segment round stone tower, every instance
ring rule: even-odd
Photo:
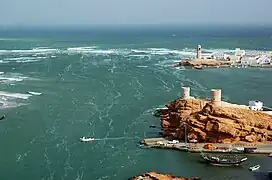
[[[182,97],[183,99],[187,99],[190,98],[190,87],[182,87]]]
[[[221,106],[221,89],[213,89],[211,90],[212,96],[211,101],[214,106]]]

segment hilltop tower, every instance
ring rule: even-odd
[[[213,105],[217,106],[221,106],[221,89],[212,89],[211,91],[212,97],[211,101]]]
[[[190,87],[182,87],[182,94],[181,95],[183,99],[187,99],[190,98]]]

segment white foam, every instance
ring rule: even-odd
[[[33,54],[38,53],[43,54],[56,53],[60,51],[57,49],[44,49],[34,48],[32,49],[16,50],[0,50],[0,54]]]
[[[18,93],[12,93],[8,92],[0,91],[0,96],[3,96],[13,98],[23,99],[27,99],[33,95]]]
[[[11,81],[15,82],[13,81],[19,82],[23,81],[24,78],[20,78],[8,77],[0,77],[0,81]]]
[[[143,68],[147,68],[149,66],[138,66],[136,67]]]
[[[188,49],[184,50],[178,50],[163,48],[146,48],[148,49],[140,50],[136,49],[132,49],[131,52],[138,53],[142,53],[154,55],[164,55],[173,54],[178,55],[191,56],[195,56],[196,53],[193,51],[188,51]]]

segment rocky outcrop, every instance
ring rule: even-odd
[[[150,173],[146,173],[140,176],[136,176],[129,179],[130,180],[199,180],[201,179],[196,177],[194,178],[189,178],[175,177],[168,174],[161,174],[154,172],[148,172]]]
[[[201,66],[212,67],[228,65],[230,65],[233,63],[230,61],[223,61],[212,59],[194,59],[190,60],[181,61],[175,66],[183,66],[196,67]]]
[[[223,143],[237,142],[241,141],[248,142],[263,142],[272,141],[272,115],[267,114],[260,112],[237,107],[216,107],[207,101],[198,99],[178,99],[167,105],[168,109],[169,118],[160,120],[163,131],[163,135],[166,136],[184,140],[186,131],[187,139],[196,139],[200,142]]]

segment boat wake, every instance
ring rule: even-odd
[[[132,137],[118,137],[108,138],[110,137],[106,138],[89,138],[83,137],[79,139],[81,140],[80,141],[84,142],[95,141],[102,141],[117,140],[132,139],[134,138]]]

